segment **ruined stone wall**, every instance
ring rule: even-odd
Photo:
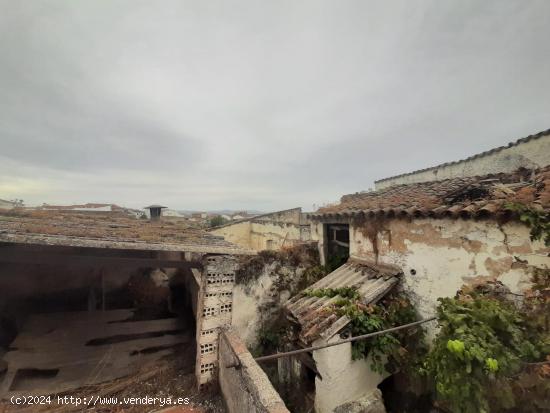
[[[284,303],[293,295],[315,282],[319,278],[325,275],[320,269],[315,245],[302,245],[283,251],[264,251],[253,257],[244,258],[237,273],[236,283],[233,294],[234,300],[232,323],[233,328],[249,348],[254,348],[258,343],[259,334],[262,329],[269,329],[279,321]]]
[[[257,251],[266,250],[278,250],[284,247],[288,247],[300,242],[310,240],[310,230],[309,223],[305,215],[301,213],[301,208],[295,208],[290,210],[280,211],[255,217],[248,220],[229,224],[210,230],[211,233],[222,236],[227,240],[240,246],[253,249]]]
[[[297,242],[301,242],[301,226],[289,223],[277,222],[251,222],[251,237],[250,248],[258,251],[265,250],[276,250],[293,245]]]
[[[235,304],[232,322],[232,326],[249,348],[255,347],[257,344],[259,331],[265,321],[274,315],[290,297],[290,291],[280,287],[279,279],[282,275],[275,269],[281,270],[291,276],[292,269],[281,267],[278,262],[265,265],[261,270],[258,278],[251,280],[245,284],[236,285],[234,291],[234,296]]]
[[[531,242],[529,236],[529,228],[519,222],[511,222],[501,225],[492,220],[475,221],[471,220],[433,219],[419,219],[411,221],[396,219],[382,221],[370,221],[352,224],[350,228],[350,255],[385,263],[396,264],[404,270],[403,286],[411,295],[420,312],[424,316],[433,315],[438,297],[453,296],[463,284],[479,282],[486,280],[499,280],[506,284],[513,292],[520,292],[528,287],[531,274],[529,266],[550,267],[549,249],[541,242]]]
[[[445,164],[419,171],[379,180],[375,182],[375,189],[377,190],[396,185],[440,180],[459,177],[483,175],[492,173],[511,172],[521,167],[534,168],[548,165],[550,161],[550,131],[539,136],[512,146],[495,150],[457,162]]]
[[[219,358],[220,362],[219,375],[219,385],[226,406],[229,413],[289,413],[284,403],[271,384],[267,376],[253,358],[237,335],[231,331],[223,331],[219,340]]]

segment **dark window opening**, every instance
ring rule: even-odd
[[[382,381],[378,386],[382,393],[384,403],[387,413],[399,413],[403,412],[414,413],[423,413],[433,410],[433,402],[427,389],[424,385],[421,380],[411,384],[410,378],[399,372],[391,375]]]
[[[350,240],[349,231],[349,224],[326,224],[326,231],[327,251],[326,264],[329,270],[332,271],[344,264],[349,259],[349,244]]]

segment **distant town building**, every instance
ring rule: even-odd
[[[18,203],[17,201],[11,201],[0,199],[0,209],[12,209],[20,205]]]
[[[115,204],[95,203],[78,204],[68,205],[51,205],[44,202],[41,206],[30,208],[32,209],[57,211],[65,213],[88,213],[92,214],[97,213],[107,213],[127,215],[138,218],[144,215],[144,212],[139,210],[119,206]]]
[[[162,211],[162,216],[171,217],[185,217],[185,215],[176,210],[170,209],[166,209]]]
[[[270,250],[276,250],[310,240],[310,223],[299,207],[291,209],[280,211],[239,219],[235,219],[237,215],[232,216],[233,220],[223,225],[211,229],[210,231],[214,234],[223,236],[226,240],[243,247],[250,248],[257,251],[269,249]]]

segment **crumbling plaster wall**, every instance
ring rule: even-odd
[[[521,167],[532,168],[545,166],[549,164],[550,145],[550,132],[536,139],[534,139],[481,156],[454,163],[446,164],[409,174],[383,179],[375,182],[375,189],[377,190],[395,185],[440,180],[458,177],[483,175],[491,173],[511,172]]]
[[[243,284],[236,284],[233,291],[233,300],[234,304],[232,322],[233,328],[249,348],[254,348],[258,343],[260,329],[268,322],[276,318],[282,309],[284,304],[297,290],[297,286],[305,271],[305,267],[301,266],[295,267],[283,264],[279,261],[266,264],[261,270],[258,277]]]
[[[245,285],[236,285],[233,291],[234,303],[232,326],[249,348],[256,346],[258,339],[258,334],[263,320],[270,315],[264,309],[280,307],[290,296],[289,292],[279,291],[274,291],[274,283],[277,276],[272,272],[276,264],[272,264],[265,267],[258,278]],[[263,308],[265,311],[258,311]]]
[[[509,222],[502,225],[493,220],[431,219],[418,219],[409,221],[404,219],[392,219],[383,221],[370,221],[352,224],[350,228],[350,255],[400,266],[404,272],[403,287],[410,292],[422,316],[433,316],[438,297],[453,296],[463,284],[480,282],[486,280],[499,280],[506,284],[512,291],[518,293],[528,287],[531,274],[529,266],[550,268],[549,248],[539,241],[531,242],[529,236],[529,228],[519,222]],[[378,247],[374,247],[373,240]]]
[[[223,236],[225,240],[245,248],[250,248],[251,238],[251,221],[246,221],[224,226],[210,230],[211,233],[215,235]]]
[[[250,237],[250,248],[259,251],[269,249],[276,250],[293,245],[297,241],[301,241],[301,234],[300,225],[290,223],[278,222],[251,222]],[[268,241],[272,242],[268,246]]]
[[[379,383],[389,374],[383,375],[373,371],[370,367],[372,360],[370,358],[356,360],[352,360],[352,343],[344,344],[314,351],[313,356],[318,370],[322,378],[316,377],[315,382],[315,413],[332,413],[336,407],[368,396],[375,392]],[[325,344],[325,340],[317,340],[313,345]],[[337,341],[341,338],[336,335],[329,342]]]

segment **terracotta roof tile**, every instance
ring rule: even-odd
[[[505,207],[506,203],[516,202],[544,209],[550,209],[550,165],[537,170],[521,169],[513,173],[505,173],[471,177],[465,177],[443,180],[394,186],[371,192],[344,195],[339,204],[321,208],[314,213],[310,214],[311,218],[325,218],[331,216],[353,216],[359,214],[381,214],[386,216],[437,217],[443,216],[468,218],[508,212]]]
[[[123,215],[117,216],[110,214],[80,214],[72,212],[11,210],[7,212],[0,211],[0,242],[7,242],[46,245],[123,249],[175,251],[184,251],[202,253],[241,254],[254,254],[253,252],[226,241],[222,237],[211,234],[177,220],[164,219],[159,221],[151,221],[128,217]]]
[[[398,282],[402,271],[398,268],[387,265],[377,265],[365,262],[356,258],[351,258],[348,262],[306,289],[313,290],[328,288],[356,287],[364,304],[370,304],[377,301],[388,293]],[[336,313],[339,296],[331,297],[309,297],[304,291],[290,299],[285,305],[289,318],[300,326],[299,339],[304,345],[308,345],[320,337],[326,340],[343,329],[351,320],[345,316],[339,317]]]

